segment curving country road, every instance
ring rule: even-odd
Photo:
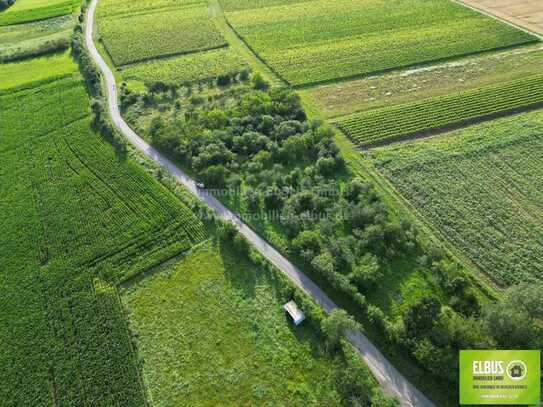
[[[200,198],[220,216],[224,219],[233,223],[237,229],[258,251],[293,281],[293,283],[309,295],[328,313],[337,308],[333,301],[308,277],[251,229],[237,216],[212,196],[197,188],[194,181],[173,163],[135,133],[122,118],[117,101],[117,89],[114,75],[99,53],[94,43],[93,38],[94,19],[97,0],[92,0],[88,9],[85,30],[85,37],[86,45],[91,56],[102,72],[107,89],[108,108],[113,123],[126,137],[132,145],[151,159],[167,170],[192,193]],[[398,398],[402,406],[411,407],[434,407],[434,405],[405,378],[394,367],[362,333],[358,332],[347,332],[347,337],[359,352],[367,365],[386,392]]]

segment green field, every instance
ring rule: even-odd
[[[208,15],[206,3],[173,8],[146,10],[138,14],[112,16],[99,19],[98,23],[100,38],[115,64],[119,66],[160,57],[170,56],[223,47],[227,44]]]
[[[518,79],[540,73],[543,62],[543,50],[540,44],[533,44],[509,50],[469,57],[458,60],[439,63],[429,66],[391,72],[359,79],[316,86],[298,91],[307,109],[329,119],[369,110],[465,91]]]
[[[172,9],[192,5],[197,5],[202,6],[207,4],[207,0],[127,0],[100,0],[97,11],[98,20],[106,17],[116,15],[141,13],[158,9]]]
[[[403,0],[391,2],[384,0],[340,0],[333,2],[322,0],[290,3],[275,6],[227,12],[226,16],[230,24],[254,51],[280,76],[293,85],[304,85],[363,75],[468,54],[535,41],[535,37],[459,5],[449,0]],[[244,0],[239,1],[226,1],[227,9],[236,9],[249,3]]]
[[[49,42],[64,40],[66,44],[69,44],[69,40],[72,33],[75,20],[74,16],[69,15],[31,23],[0,27],[0,61],[9,56],[15,54],[27,53],[39,49]]]
[[[474,120],[484,119],[493,115],[533,106],[543,103],[543,75],[539,74],[512,81],[455,94],[374,110],[359,113],[339,119],[334,123],[348,136],[362,146],[393,141],[400,138],[438,129],[449,126],[462,125]]]
[[[151,61],[129,66],[121,70],[123,79],[128,80],[134,80],[149,83],[161,81],[163,82],[180,84],[186,81],[190,82],[211,79],[213,79],[222,74],[234,74],[250,67],[237,52],[229,48],[222,48],[220,49],[186,55],[168,59],[163,59],[155,61]]]
[[[24,61],[2,64],[0,64],[0,94],[10,88],[18,87],[28,85],[36,82],[53,80],[73,74],[79,69],[71,58],[69,52],[65,52]]]
[[[9,8],[4,12],[0,14],[0,26],[4,26],[42,20],[74,13],[79,7],[81,1],[75,0],[17,0],[14,5]]]
[[[69,78],[0,96],[0,134],[0,186],[2,221],[0,268],[2,272],[0,283],[1,296],[0,335],[3,350],[0,354],[0,399],[4,405],[106,405],[141,406],[145,402],[137,365],[114,285],[121,280],[183,251],[205,238],[202,225],[192,212],[134,163],[118,153],[98,134],[91,130],[89,101],[81,78]]]
[[[132,331],[137,333],[137,347],[143,362],[143,375],[150,399],[156,405],[189,406],[241,405],[338,406],[343,404],[334,383],[334,370],[342,367],[323,349],[323,342],[307,322],[295,328],[280,307],[290,299],[282,291],[281,283],[270,272],[243,259],[241,255],[225,245],[210,244],[189,254],[181,261],[129,288],[123,295]]]
[[[417,213],[460,250],[476,265],[496,281],[508,285],[524,281],[534,281],[543,279],[543,250],[541,244],[543,233],[542,201],[543,181],[543,115],[540,111],[480,125],[444,136],[371,150],[371,156],[376,166],[383,174],[411,204]]]

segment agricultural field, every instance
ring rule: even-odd
[[[0,64],[0,94],[5,93],[9,93],[8,89],[16,87],[27,87],[41,81],[50,81],[75,74],[79,68],[70,56],[69,50],[65,52],[59,53],[23,61]]]
[[[333,2],[321,0],[306,1],[235,11],[237,2],[233,1],[226,2],[226,16],[230,24],[254,52],[281,77],[292,85],[300,86],[349,78],[501,48],[509,47],[536,41],[536,37],[448,0],[434,0],[422,2],[414,0],[402,0],[391,3],[381,0],[341,0]],[[248,5],[246,0],[238,4]]]
[[[0,27],[0,62],[26,55],[33,52],[39,52],[40,49],[46,48],[48,44],[58,44],[62,43],[64,48],[68,48],[69,43],[75,21],[74,15],[67,15],[54,18],[25,24],[21,24]]]
[[[80,7],[80,0],[17,0],[14,5],[10,7],[4,12],[0,13],[0,27],[5,26],[43,20],[74,13]]]
[[[409,202],[418,214],[458,248],[478,267],[499,284],[509,285],[524,281],[540,281],[543,277],[543,248],[541,244],[543,236],[542,200],[543,180],[543,113],[539,111],[483,124],[448,135],[373,149],[369,154],[376,167]]]
[[[182,260],[151,276],[122,292],[122,299],[127,311],[131,330],[136,333],[139,356],[143,361],[143,377],[150,399],[156,405],[188,405],[193,406],[216,405],[281,405],[300,406],[315,405],[340,406],[342,401],[334,380],[342,365],[330,353],[325,351],[322,340],[308,322],[294,328],[282,309],[282,305],[291,299],[285,292],[282,282],[267,270],[250,262],[228,245],[213,243],[194,250]]]
[[[0,185],[2,221],[0,268],[2,272],[0,283],[1,296],[0,335],[3,350],[0,354],[1,373],[0,398],[5,405],[108,405],[141,406],[146,402],[137,363],[115,286],[120,281],[184,251],[206,238],[202,224],[187,207],[91,128],[89,100],[81,77],[69,77],[19,91],[4,92],[0,97],[0,134]]]
[[[173,8],[145,10],[138,14],[108,16],[98,20],[100,38],[116,66],[124,65],[158,58],[218,48],[226,46],[226,42],[208,15],[207,4],[200,4],[181,6]]]
[[[340,118],[335,123],[344,133],[360,145],[365,146],[388,142],[409,136],[446,128],[446,127],[463,125],[474,120],[480,120],[519,109],[533,107],[543,104],[543,75],[539,74],[500,84],[463,92],[395,106],[358,113],[350,116]]]
[[[129,81],[137,81],[147,83],[160,82],[180,84],[186,82],[192,82],[213,79],[220,75],[234,75],[244,70],[248,70],[249,66],[237,52],[230,48],[220,48],[222,49],[213,50],[185,55],[168,59],[163,59],[132,65],[122,69],[121,72],[123,79]]]
[[[364,111],[465,91],[518,79],[541,73],[543,64],[543,49],[539,43],[513,49],[445,62],[419,68],[408,69],[364,78],[298,90],[306,108],[324,118],[329,119]]]

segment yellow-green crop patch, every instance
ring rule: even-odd
[[[192,5],[203,5],[207,4],[207,0],[100,0],[97,7],[98,20],[104,17],[115,15],[139,13],[152,10],[172,8],[170,9]]]
[[[356,142],[363,146],[388,142],[409,136],[471,123],[475,120],[494,118],[498,115],[517,111],[521,109],[532,108],[543,104],[543,75],[539,74],[491,86],[478,88],[473,90],[385,108],[367,111],[341,118],[335,122],[337,126]]]
[[[220,49],[180,56],[169,59],[164,59],[146,62],[129,66],[122,70],[122,75],[125,80],[134,80],[149,83],[162,81],[168,83],[181,83],[187,81],[194,81],[210,79],[214,78],[221,74],[234,74],[239,72],[244,69],[248,69],[248,65],[237,52],[229,48],[222,48]]]
[[[134,15],[124,15],[102,18],[98,20],[100,37],[116,66],[144,61],[159,57],[163,57],[223,47],[227,44],[209,16],[206,4],[200,4],[168,9],[158,9]]]
[[[543,65],[543,49],[539,43],[535,45],[470,57],[412,69],[391,72],[379,75],[302,89],[298,91],[307,107],[327,118],[334,118],[364,111],[455,93],[518,79],[540,73]]]
[[[419,214],[447,239],[459,249],[475,264],[495,280],[509,285],[524,281],[540,281],[543,277],[543,247],[541,243],[543,234],[543,113],[539,111],[483,124],[442,137],[431,138],[374,149],[369,153],[377,168],[410,203]]]
[[[18,24],[42,20],[74,13],[78,8],[80,4],[80,0],[17,0],[14,5],[9,8],[4,12],[0,14],[0,26]]]
[[[535,37],[448,0],[401,0],[392,2],[384,0],[340,0],[332,2],[325,0],[316,0],[246,10],[227,12],[226,16],[231,25],[253,50],[280,76],[293,85],[304,85],[363,75],[463,55],[536,41]]]
[[[1,274],[0,352],[0,399],[3,405],[39,406],[52,405],[104,405],[143,406],[146,402],[134,354],[115,287],[118,282],[184,251],[205,238],[203,225],[191,211],[137,165],[118,152],[99,134],[92,130],[88,96],[81,78],[70,77],[32,88],[0,96],[0,186],[2,221],[0,268]]]
[[[52,55],[44,56],[38,58],[16,62],[0,64],[0,90],[4,90],[16,87],[24,86],[45,80],[51,80],[66,76],[74,73],[79,69],[71,57],[69,52],[67,52]]]

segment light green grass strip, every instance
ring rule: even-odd
[[[69,51],[64,52],[64,53],[41,57],[23,61],[4,64],[0,64],[0,89],[4,90],[35,82],[39,82],[47,79],[65,76],[76,72],[78,68],[77,65],[70,56]]]

